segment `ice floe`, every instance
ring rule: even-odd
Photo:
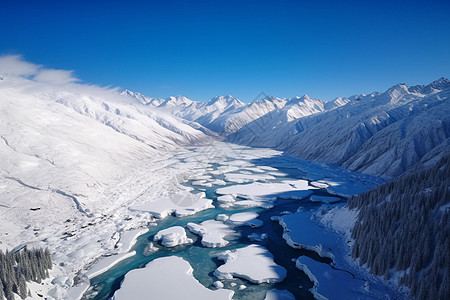
[[[197,180],[192,182],[192,185],[196,186],[211,187],[212,187],[212,183],[207,181],[208,180]]]
[[[195,194],[188,192],[184,191],[177,194],[171,196],[165,197],[160,197],[151,202],[146,203],[139,205],[130,207],[130,210],[139,211],[145,211],[150,213],[157,218],[165,218],[173,213],[177,216],[180,217],[194,214],[200,211],[215,207],[212,204],[212,200],[206,198],[205,193],[203,192]]]
[[[272,283],[281,282],[286,277],[287,271],[282,267],[276,264],[273,260],[273,255],[263,246],[253,244],[246,247],[234,250],[228,250],[216,257],[220,260],[224,260],[225,264],[218,267],[214,272],[215,276],[220,279],[231,279],[234,277],[242,278],[254,283]]]
[[[228,220],[229,216],[225,214],[219,214],[216,216],[216,220],[219,221],[224,221]]]
[[[188,223],[186,226],[192,233],[200,235],[202,237],[201,242],[203,246],[211,248],[221,247],[226,246],[229,242],[223,238],[235,232],[229,228],[229,226],[220,221],[214,220],[207,220],[199,224],[193,223]]]
[[[234,225],[237,226],[243,226],[243,225],[247,226],[254,227],[254,228],[263,226],[263,221],[258,219],[256,219],[260,216],[256,213],[252,212],[244,212],[240,213],[232,214],[226,222],[228,224]]]
[[[295,296],[291,293],[289,291],[285,290],[272,289],[267,292],[265,297],[264,300],[295,300]]]
[[[186,299],[186,298],[199,300],[222,299],[232,299],[234,292],[226,289],[211,290],[205,287],[194,278],[192,268],[188,262],[179,257],[174,256],[159,258],[147,264],[145,268],[132,270],[126,274],[119,290],[114,293],[114,300],[127,300],[131,299],[136,300],[146,300],[150,297],[156,299]]]
[[[174,226],[162,230],[160,231],[154,236],[153,241],[160,241],[161,239],[161,244],[166,247],[174,247],[180,245],[193,243],[193,239],[187,238],[186,232],[184,228],[180,226]]]
[[[268,234],[266,233],[259,234],[257,233],[253,233],[249,235],[248,234],[248,238],[253,241],[258,241],[260,242],[268,238]]]
[[[315,188],[310,186],[309,186],[307,181],[303,180],[288,180],[278,183],[264,183],[256,182],[248,184],[236,185],[220,188],[216,190],[216,194],[220,195],[217,200],[221,203],[221,206],[229,207],[232,206],[243,206],[250,207],[259,206],[268,208],[272,206],[274,202],[277,198],[284,199],[304,199],[313,193],[309,190]]]
[[[225,175],[225,181],[237,183],[245,183],[250,182],[261,181],[265,182],[269,180],[274,180],[275,178],[276,177],[266,174],[255,174],[249,173],[251,174],[237,173],[228,173],[226,174]]]
[[[143,252],[143,253],[144,256],[148,256],[158,251],[159,251],[160,248],[156,247],[153,242],[149,242],[145,248]]]

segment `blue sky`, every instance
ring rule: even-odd
[[[0,19],[0,54],[21,54],[26,60],[52,68],[74,70],[75,75],[86,82],[102,85],[120,86],[155,97],[182,94],[192,99],[204,101],[216,95],[230,94],[244,101],[250,101],[261,92],[280,97],[289,97],[306,94],[312,97],[329,100],[335,97],[384,90],[395,84],[402,82],[411,85],[428,83],[443,76],[450,77],[450,1],[272,1],[70,1],[32,1],[10,0],[1,2]]]

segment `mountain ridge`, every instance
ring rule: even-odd
[[[311,98],[307,95],[285,98],[269,96],[251,103],[244,103],[230,95],[224,96],[217,96],[206,102],[193,102],[185,108],[175,108],[170,112],[179,117],[198,123],[233,143],[259,147],[269,147],[279,149],[301,158],[341,165],[362,172],[384,177],[395,177],[415,166],[433,160],[429,153],[439,156],[448,149],[450,132],[449,121],[450,109],[448,99],[450,92],[450,80],[442,77],[428,84],[408,86],[403,83],[397,84],[383,92],[374,92],[326,101]],[[226,109],[204,109],[220,100],[224,103],[235,101],[238,105],[228,105]],[[403,151],[400,144],[409,149]],[[376,153],[374,148],[381,152]]]

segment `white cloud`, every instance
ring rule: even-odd
[[[0,73],[3,74],[18,76],[24,76],[36,74],[36,73],[40,66],[35,64],[24,61],[20,55],[7,55],[3,56],[0,56]]]
[[[50,83],[50,84],[61,85],[72,83],[78,81],[78,79],[72,76],[73,71],[60,70],[52,69],[42,69],[34,76],[34,80],[41,82]]]
[[[117,93],[119,88],[107,87],[101,87],[96,85],[80,82],[79,79],[73,76],[73,71],[54,69],[49,69],[39,65],[24,61],[21,55],[6,55],[0,57],[0,74],[7,74],[6,78],[11,77],[21,80],[14,80],[10,81],[22,88],[26,88],[28,92],[37,94],[44,93],[48,98],[53,90],[53,98],[58,99],[65,96],[66,91],[83,98],[87,95],[92,98],[107,99],[110,101],[125,103],[123,102],[132,103],[135,101],[131,98],[122,96]]]

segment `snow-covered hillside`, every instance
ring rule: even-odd
[[[283,113],[284,107],[246,125],[228,137],[228,141],[254,146],[275,147],[305,159],[321,161],[341,165],[348,168],[373,175],[389,177],[396,176],[417,165],[424,165],[430,160],[434,161],[440,158],[446,151],[450,151],[450,103],[448,99],[450,95],[450,81],[442,78],[426,86],[415,86],[409,87],[403,84],[396,85],[385,92],[357,96],[345,101],[339,100],[341,107],[330,105],[331,109],[286,121],[280,122],[278,117],[272,117]]]
[[[54,224],[54,229],[67,220],[89,215],[97,215],[120,206],[120,202],[105,202],[103,197],[123,176],[127,176],[143,162],[153,160],[171,150],[183,146],[201,143],[212,139],[200,131],[190,126],[188,122],[161,111],[138,103],[131,98],[118,95],[117,91],[79,83],[66,71],[46,69],[23,61],[17,55],[0,58],[0,131],[0,205],[1,240],[0,249],[13,247],[22,241],[33,239],[41,231],[49,230],[48,224]]]

